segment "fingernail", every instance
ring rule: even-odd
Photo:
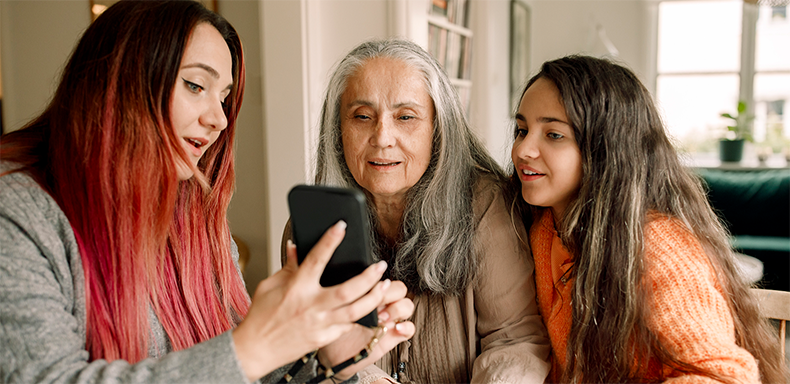
[[[380,323],[383,323],[389,320],[390,316],[388,312],[382,312],[378,313],[378,319]]]
[[[382,272],[386,270],[387,266],[387,265],[386,261],[382,260],[376,264],[376,268],[377,272]]]
[[[341,220],[337,222],[333,228],[336,234],[341,234],[347,227],[347,223],[343,220]]]
[[[293,240],[288,239],[287,242],[287,248],[294,248],[295,246],[295,244],[291,241]]]
[[[395,328],[397,331],[402,333],[405,329],[405,325],[402,323],[399,322],[395,324]]]
[[[389,279],[385,279],[380,286],[382,291],[386,291],[389,287],[391,284],[391,280]]]

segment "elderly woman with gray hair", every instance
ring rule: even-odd
[[[416,307],[412,319],[417,331],[411,341],[401,344],[361,374],[360,382],[449,383],[542,383],[548,372],[549,343],[535,302],[534,268],[521,219],[513,218],[503,196],[504,173],[472,133],[455,91],[439,64],[419,46],[407,40],[371,40],[356,47],[339,63],[330,80],[322,110],[315,184],[361,189],[368,197],[374,257],[388,261],[387,277],[405,282]]]

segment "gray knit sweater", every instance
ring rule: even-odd
[[[153,311],[149,311],[152,330],[149,341],[151,357],[135,364],[118,360],[110,363],[104,360],[89,362],[86,347],[86,307],[83,269],[75,236],[67,218],[54,200],[28,175],[17,172],[0,178],[0,383],[222,383],[247,383],[246,378],[236,357],[230,331],[212,339],[181,351],[171,352],[169,341]],[[262,382],[273,382],[283,376],[286,366],[265,377]],[[302,370],[303,376],[315,372],[315,363]],[[9,168],[7,164],[0,163],[0,174]],[[238,260],[237,248],[233,243],[233,257]]]

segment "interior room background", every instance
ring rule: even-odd
[[[777,140],[772,161],[785,161],[780,151],[790,143],[790,112],[790,24],[785,1],[764,2],[758,11],[744,11],[743,1],[569,0],[468,0],[463,28],[471,39],[468,78],[460,85],[468,90],[468,112],[472,125],[497,160],[505,164],[509,156],[513,95],[542,62],[574,52],[613,57],[633,69],[658,100],[670,129],[683,149],[691,152],[690,161],[710,161],[710,144],[694,139],[714,134],[726,125],[718,114],[735,110],[738,100],[748,96],[762,128],[755,136]],[[323,92],[332,66],[357,43],[372,37],[405,36],[428,48],[433,35],[429,28],[437,17],[434,7],[460,0],[216,0],[209,3],[236,27],[243,41],[247,63],[247,86],[237,134],[237,189],[229,210],[232,233],[245,241],[252,255],[244,274],[249,289],[254,289],[258,282],[278,269],[282,229],[288,217],[286,194],[293,185],[312,181],[312,156]],[[44,108],[58,81],[59,72],[80,35],[91,22],[90,0],[0,0],[0,94],[3,131],[16,130]],[[515,49],[511,48],[511,35],[517,38]],[[743,75],[754,79],[743,84]],[[758,30],[758,38],[747,31]]]

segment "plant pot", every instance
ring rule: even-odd
[[[744,143],[743,138],[738,140],[720,140],[719,144],[719,150],[720,160],[723,162],[740,162],[742,158]]]

